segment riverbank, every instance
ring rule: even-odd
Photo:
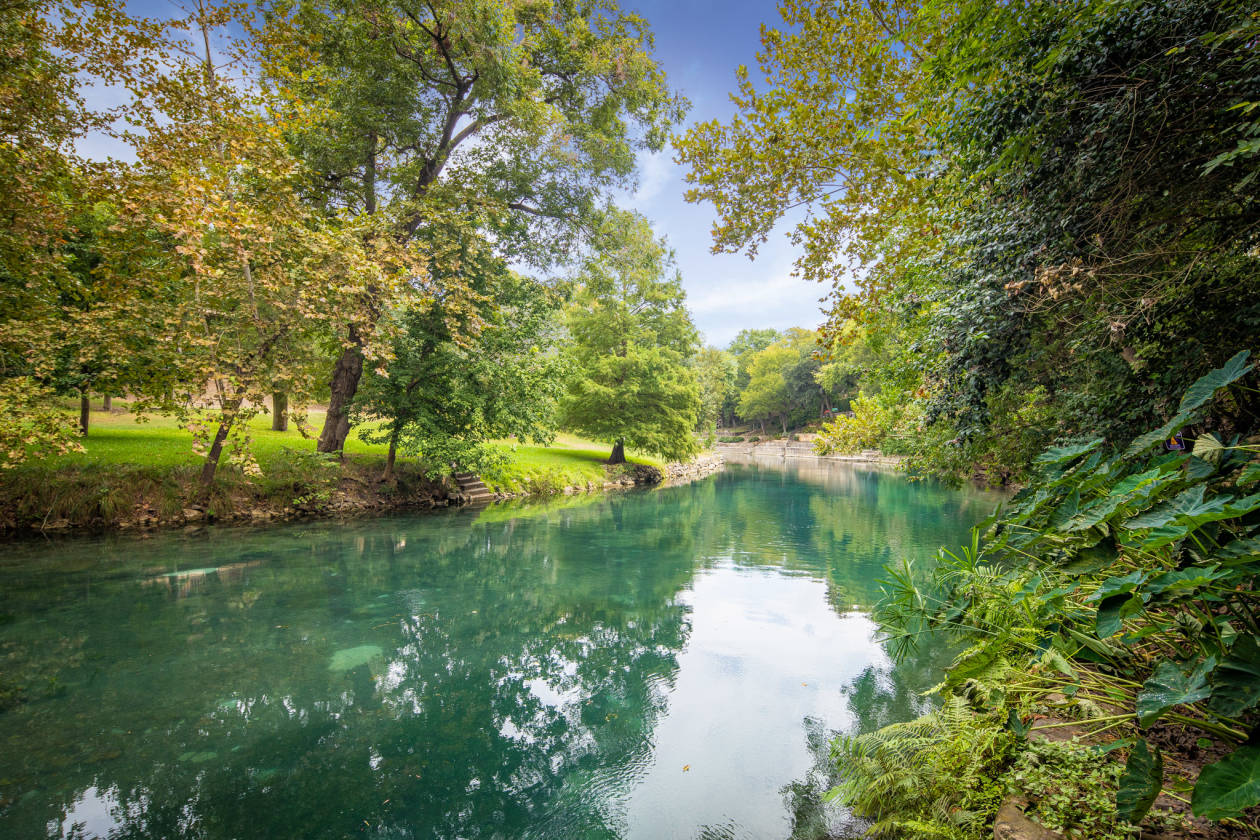
[[[884,464],[890,466],[899,466],[904,459],[900,456],[886,455],[876,450],[868,450],[855,454],[834,454],[820,455],[810,440],[792,440],[784,439],[749,442],[739,442],[717,443],[714,447],[715,451],[743,456],[814,460],[820,462]]]
[[[84,440],[84,451],[32,462],[0,474],[0,536],[84,530],[139,530],[316,517],[361,516],[393,511],[438,509],[469,503],[451,478],[433,480],[415,462],[400,459],[390,480],[383,481],[385,449],[352,438],[342,459],[316,454],[313,442],[296,431],[274,432],[261,423],[251,429],[252,451],[259,469],[251,475],[237,463],[222,463],[212,492],[204,503],[195,503],[201,460],[192,452],[188,433],[162,418],[138,425],[130,414],[94,412],[92,434]],[[505,463],[482,477],[496,500],[551,497],[566,494],[611,492],[699,477],[721,468],[721,457],[703,456],[691,464],[668,464],[639,454],[617,467],[606,465],[607,447],[563,434],[550,447],[503,443]]]

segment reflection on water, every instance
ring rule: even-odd
[[[740,466],[693,485],[542,508],[491,508],[486,511],[127,538],[81,539],[7,546],[0,568],[0,837],[214,838],[367,836],[409,838],[809,838],[846,829],[846,815],[822,807],[830,733],[865,730],[917,714],[948,653],[927,645],[916,660],[892,666],[867,615],[882,563],[902,555],[929,558],[938,544],[958,542],[993,501],[844,465],[792,470]]]

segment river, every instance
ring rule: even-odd
[[[831,783],[827,741],[836,733],[867,731],[920,713],[951,652],[931,643],[906,662],[892,663],[869,616],[884,564],[907,556],[927,565],[938,546],[964,542],[969,525],[990,513],[997,499],[846,464],[787,466],[742,464],[694,484],[651,491],[412,516],[5,544],[0,565],[0,838],[555,838],[800,840],[857,833],[861,825],[819,796]]]

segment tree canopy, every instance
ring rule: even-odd
[[[452,219],[490,233],[501,255],[542,268],[553,265],[583,239],[605,190],[633,179],[636,149],[661,149],[670,126],[681,117],[686,101],[668,90],[663,72],[652,55],[653,38],[645,20],[608,0],[521,3],[502,0],[354,0],[330,2],[281,0],[266,5],[268,26],[280,48],[267,54],[268,79],[296,92],[303,100],[326,103],[326,117],[290,134],[292,145],[311,168],[310,192],[328,207],[384,216],[398,239],[441,238]],[[340,451],[349,427],[344,411],[355,391],[362,366],[360,345],[377,324],[371,318],[346,325],[344,354],[334,374],[328,417],[320,446],[323,451]],[[444,273],[448,298],[461,288],[464,277]]]
[[[562,404],[562,418],[566,426],[613,444],[612,463],[624,462],[626,445],[673,459],[687,458],[698,450],[694,434],[701,406],[694,374],[684,361],[695,351],[697,335],[686,308],[680,279],[664,242],[656,237],[645,217],[609,208],[597,230],[590,253],[573,281],[574,295],[568,321],[574,372]]]
[[[834,305],[828,343],[844,338],[846,321],[862,328],[847,335],[897,345],[877,363],[901,392],[883,398],[916,405],[902,434],[918,436],[929,469],[968,473],[979,464],[999,482],[1023,471],[1047,442],[1097,433],[1121,441],[1170,409],[1186,377],[1222,362],[1257,334],[1258,154],[1256,20],[1247,2],[1212,0],[1154,6],[1135,0],[1083,0],[1053,4],[900,4],[783,0],[780,27],[764,27],[757,77],[741,68],[734,118],[696,125],[677,143],[680,159],[689,166],[690,199],[716,205],[715,249],[755,251],[776,224],[802,204],[811,210],[790,234],[802,247],[800,273],[832,285]],[[1245,393],[1222,427],[1239,432],[1253,426],[1260,406]],[[1021,445],[1001,450],[1016,431]]]

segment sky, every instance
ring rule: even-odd
[[[760,249],[755,262],[740,254],[712,254],[713,206],[685,202],[684,168],[675,163],[672,147],[659,153],[639,155],[638,190],[621,194],[617,202],[646,216],[674,250],[692,316],[706,343],[724,348],[741,329],[769,327],[782,330],[795,326],[813,328],[823,321],[819,300],[828,289],[792,276],[792,265],[796,255],[784,225]],[[755,65],[755,55],[760,46],[760,24],[780,21],[775,0],[620,0],[623,8],[641,13],[650,23],[656,39],[656,57],[666,72],[670,87],[688,97],[692,106],[678,132],[699,121],[728,119],[734,110],[728,94],[735,89],[738,64]],[[124,144],[96,135],[80,150],[92,157],[116,156],[125,159],[132,156]],[[167,0],[131,0],[127,6],[132,13],[161,17],[178,14],[176,6]],[[123,94],[98,88],[96,95],[106,100]]]
[[[692,205],[684,202],[684,168],[674,163],[671,148],[659,154],[640,156],[639,191],[622,199],[623,206],[643,212],[674,249],[694,321],[709,344],[725,347],[741,328],[784,328],[795,326],[814,328],[823,320],[819,299],[829,290],[791,275],[796,253],[783,228],[774,232],[754,262],[741,254],[712,254],[711,228],[715,214],[711,204]],[[734,110],[728,95],[736,86],[735,71],[738,64],[755,65],[755,55],[760,46],[760,23],[775,24],[780,20],[774,0],[623,0],[622,6],[640,13],[650,22],[656,37],[657,54],[672,87],[685,95],[693,104],[683,127],[711,119],[727,120]]]

